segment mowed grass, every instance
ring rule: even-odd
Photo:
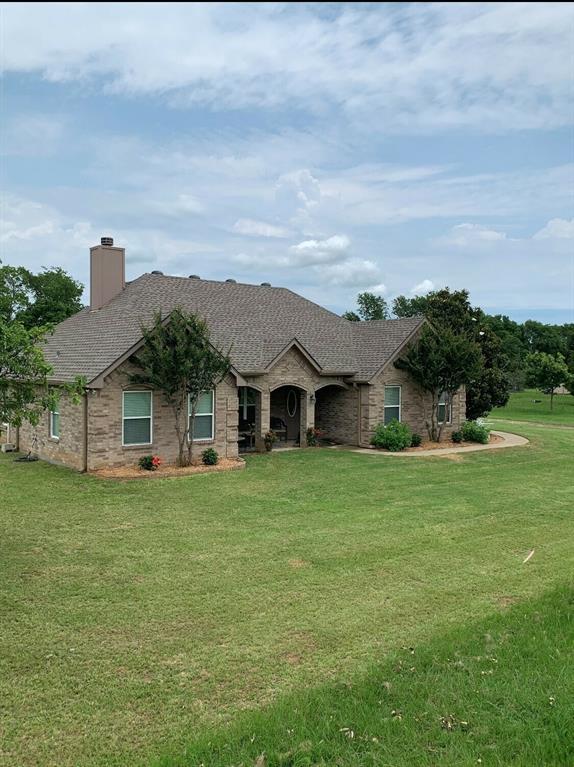
[[[428,643],[397,650],[363,676],[288,695],[266,709],[241,716],[233,726],[207,732],[187,747],[185,754],[161,759],[161,767],[213,767],[263,764],[267,767],[351,767],[445,765],[574,765],[572,726],[574,719],[574,589],[560,586],[547,594],[451,632]]]
[[[550,408],[550,396],[533,389],[512,393],[506,406],[494,409],[491,414],[491,418],[498,419],[507,419],[511,420],[574,426],[574,396],[570,394],[560,395],[555,395],[553,399],[553,409]]]
[[[226,727],[247,709],[264,711],[300,693],[303,706],[310,689],[326,685],[328,702],[342,682],[367,686],[373,663],[382,664],[408,646],[430,658],[433,638],[506,612],[509,604],[538,600],[571,577],[574,567],[574,488],[572,478],[574,431],[524,425],[519,430],[531,439],[530,446],[443,458],[372,457],[345,451],[318,449],[251,457],[246,471],[175,479],[122,482],[105,481],[41,463],[16,465],[8,454],[0,459],[0,579],[0,662],[1,764],[22,766],[147,765],[167,754],[183,754],[209,728]],[[556,675],[551,654],[534,661],[541,672],[556,680],[546,692],[560,702],[566,690],[566,679]],[[492,716],[499,717],[513,704],[514,688],[501,686]],[[556,764],[554,737],[548,737],[547,764]],[[443,714],[471,720],[468,712],[453,706]],[[461,733],[455,731],[438,753],[448,752]],[[363,733],[357,722],[336,721]],[[402,697],[391,705],[403,710],[408,702]],[[437,707],[429,710],[428,723],[435,724]],[[556,619],[554,634],[564,630],[564,621]],[[303,755],[293,765],[314,764]],[[522,709],[526,732],[531,714]],[[439,763],[431,751],[428,764]]]

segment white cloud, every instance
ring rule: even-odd
[[[440,238],[440,242],[450,245],[460,247],[466,247],[478,244],[498,242],[507,239],[506,233],[486,227],[482,225],[469,223],[463,223],[454,226],[445,237]]]
[[[569,220],[558,218],[556,218],[549,221],[546,226],[536,233],[532,239],[574,239],[574,219]]]
[[[415,296],[424,295],[434,290],[436,285],[429,279],[424,279],[423,281],[415,285],[410,291],[411,295]]]
[[[312,239],[303,241],[298,244],[291,247],[291,250],[294,255],[294,262],[301,264],[318,264],[335,262],[345,258],[350,246],[350,239],[345,235],[335,235],[323,240]]]
[[[367,287],[378,281],[381,275],[381,269],[374,261],[366,259],[350,259],[340,263],[332,264],[320,267],[320,273],[321,279],[332,285],[358,288]]]
[[[316,113],[330,106],[344,110],[349,119],[361,122],[374,113],[381,132],[433,131],[470,126],[479,131],[502,131],[563,126],[571,123],[571,76],[564,64],[571,56],[572,6],[568,3],[524,3],[517,7],[514,3],[410,4],[333,5],[328,14],[317,4],[141,4],[135,9],[123,4],[37,4],[32,15],[28,4],[11,3],[4,6],[3,68],[5,72],[36,72],[51,81],[91,81],[114,93],[158,94],[179,106],[205,104],[214,109],[255,106],[265,108],[292,104]],[[46,29],[58,29],[58,35],[46,34]]]
[[[159,213],[168,217],[176,217],[185,216],[191,214],[200,214],[205,211],[205,207],[201,201],[196,196],[186,193],[180,193],[176,198],[159,201],[152,201],[149,206]]]
[[[287,228],[251,219],[238,219],[233,226],[233,231],[239,234],[249,236],[275,238],[286,238],[291,234]]]

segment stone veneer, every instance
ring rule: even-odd
[[[384,420],[384,385],[401,385],[402,419],[413,431],[426,436],[421,392],[405,371],[396,369],[391,363],[371,384],[351,384],[340,376],[322,376],[298,348],[292,346],[266,374],[245,378],[246,383],[258,391],[256,410],[256,445],[263,448],[263,438],[270,426],[270,396],[272,391],[285,385],[299,390],[300,433],[303,437],[307,428],[317,425],[329,439],[343,443],[368,445],[375,427]],[[153,443],[145,446],[122,446],[122,394],[124,390],[146,389],[129,384],[130,363],[126,362],[106,377],[103,388],[90,390],[87,394],[88,432],[88,469],[135,464],[141,456],[152,453],[157,454],[168,463],[175,462],[178,452],[172,414],[160,391],[153,391]],[[60,403],[60,440],[55,440],[49,437],[49,413],[44,414],[37,428],[26,424],[19,429],[19,449],[26,451],[32,448],[34,432],[37,438],[37,452],[41,458],[80,470],[84,468],[84,422],[85,400],[76,405],[64,394]],[[216,389],[214,440],[196,442],[195,457],[206,447],[213,446],[222,457],[236,458],[238,451],[238,393],[235,378],[230,373]],[[452,422],[443,427],[444,436],[460,427],[465,417],[465,392],[463,388],[453,399]],[[312,394],[316,398],[315,405],[311,402]]]

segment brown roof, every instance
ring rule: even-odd
[[[111,367],[141,340],[141,324],[150,325],[157,310],[166,315],[178,306],[205,318],[215,343],[232,347],[231,358],[234,368],[241,373],[263,371],[292,340],[297,340],[325,373],[358,373],[357,379],[364,380],[376,371],[422,320],[418,318],[383,322],[352,323],[284,288],[146,274],[128,284],[120,294],[96,312],[86,308],[58,325],[46,342],[45,357],[53,369],[53,381],[68,381],[81,374],[89,383]]]

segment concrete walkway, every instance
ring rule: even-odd
[[[376,456],[418,457],[416,456],[441,456],[460,453],[467,453],[479,451],[521,446],[528,444],[529,440],[521,436],[515,434],[493,430],[492,434],[500,436],[503,440],[490,444],[475,444],[464,447],[453,447],[424,450],[413,452],[403,452],[405,451],[394,452],[365,448],[345,448],[355,452],[367,455]]]

